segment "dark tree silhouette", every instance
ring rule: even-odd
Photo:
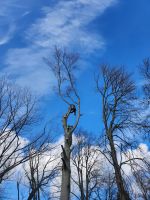
[[[101,73],[102,75],[100,79],[100,74],[96,77],[96,81],[97,89],[101,97],[102,101],[102,114],[103,118],[104,130],[110,149],[107,149],[109,160],[112,165],[113,165],[115,173],[116,182],[118,189],[118,199],[123,200],[129,200],[130,198],[126,188],[124,180],[121,172],[121,168],[124,163],[119,163],[117,156],[117,148],[122,152],[126,149],[131,146],[131,144],[127,137],[125,133],[132,125],[132,115],[134,110],[132,103],[135,98],[134,92],[135,88],[134,84],[130,77],[130,75],[125,72],[122,68],[118,68],[116,67],[112,68],[107,65],[103,65],[101,68]]]

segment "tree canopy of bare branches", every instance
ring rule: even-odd
[[[25,129],[32,125],[32,124],[35,120],[34,116],[35,102],[31,95],[29,91],[18,88],[7,81],[3,76],[0,80],[0,184],[1,182],[9,177],[11,170],[21,163],[27,160],[27,158],[26,154],[29,144],[28,140],[23,137],[23,132],[24,134]]]
[[[37,152],[36,149],[30,149],[29,154],[29,160],[25,163],[24,164],[24,174],[23,174],[28,184],[29,190],[28,200],[40,200],[44,195],[49,196],[50,188],[49,190],[51,180],[54,179],[57,174],[58,170],[57,162],[56,161],[54,165],[53,163],[57,158],[52,153],[52,152],[55,147],[50,147],[50,145],[48,143],[46,148],[44,144],[44,149],[45,150],[41,149],[42,150]],[[33,157],[33,155],[35,151],[35,155]]]
[[[77,191],[73,191],[73,195],[78,198],[76,199],[86,200],[90,199],[94,196],[95,192],[95,190],[101,186],[102,177],[101,168],[101,164],[102,159],[101,158],[100,153],[97,149],[96,144],[97,143],[93,141],[92,137],[89,136],[88,133],[80,129],[79,129],[77,133],[76,134],[76,142],[74,146],[73,147],[72,157],[72,161],[74,169],[74,173],[72,177],[72,179],[74,183],[78,188],[80,193],[78,196]],[[76,176],[75,174],[76,171]]]
[[[146,96],[149,101],[150,99],[150,58],[145,58],[147,59],[144,59],[141,67],[141,71],[144,78],[145,82],[143,86],[143,89]]]
[[[64,147],[62,144],[62,178],[61,191],[61,195],[60,199],[63,200],[69,200],[70,198],[70,178],[71,176],[70,159],[72,140],[72,134],[73,132],[76,128],[79,122],[80,116],[80,98],[77,90],[75,78],[75,74],[77,69],[76,63],[77,65],[78,55],[73,53],[69,53],[64,50],[64,51],[56,47],[55,49],[54,56],[54,61],[53,63],[48,61],[47,62],[55,76],[57,81],[56,88],[57,93],[64,102],[68,107],[68,111],[63,115],[62,120],[62,124],[64,131],[65,136],[64,137]],[[68,124],[68,120],[72,115],[73,114],[74,114],[76,118],[74,124]]]
[[[146,114],[144,118],[140,124],[140,126],[144,129],[144,133],[145,131],[147,137],[147,133],[149,138],[150,133],[150,58],[145,58],[147,59],[144,59],[142,64],[140,68],[142,75],[142,76],[144,79],[143,89],[144,93],[144,99],[143,103],[145,111]]]
[[[123,149],[130,146],[130,142],[127,139],[126,132],[128,128],[132,125],[132,115],[134,110],[132,103],[135,98],[135,86],[133,82],[130,77],[130,75],[125,72],[123,68],[118,68],[116,67],[112,68],[106,64],[101,67],[102,81],[99,74],[96,79],[97,90],[101,96],[102,102],[102,112],[104,128],[104,132],[105,132],[109,147],[107,150],[110,163],[113,165],[115,172],[115,176],[118,189],[118,199],[125,200],[129,200],[130,198],[125,185],[121,171],[121,163],[119,164],[117,157],[117,148],[123,153]]]

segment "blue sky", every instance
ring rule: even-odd
[[[61,123],[61,116],[67,107],[63,107],[61,101],[54,94],[52,87],[55,83],[55,80],[49,69],[43,61],[43,57],[51,57],[54,45],[58,45],[61,47],[66,47],[70,50],[80,53],[81,60],[78,62],[81,68],[81,72],[77,78],[78,86],[81,96],[81,111],[83,114],[80,125],[90,132],[99,133],[101,125],[100,112],[100,100],[96,92],[94,82],[94,73],[100,64],[105,62],[114,65],[124,65],[130,72],[134,72],[134,77],[138,85],[140,76],[138,75],[137,68],[144,58],[150,56],[150,0],[0,0],[0,69],[1,75],[7,74],[8,78],[23,87],[29,87],[33,93],[37,94],[40,100],[39,109],[42,113],[43,121],[59,117]]]
[[[150,0],[58,0],[21,0],[0,0],[0,63],[1,74],[7,74],[11,80],[24,87],[28,87],[39,96],[42,103],[40,109],[47,120],[51,116],[57,116],[61,117],[60,111],[61,103],[54,94],[52,88],[55,82],[55,79],[43,61],[43,57],[51,57],[54,45],[58,45],[61,47],[66,47],[70,50],[79,52],[81,59],[79,63],[81,67],[81,72],[77,79],[81,94],[83,118],[81,120],[81,125],[87,127],[90,131],[99,132],[100,124],[100,114],[99,116],[100,106],[99,99],[96,93],[94,83],[94,73],[100,64],[106,62],[115,65],[125,65],[128,70],[135,73],[135,78],[138,83],[139,78],[137,74],[137,67],[145,57],[150,56],[150,11]],[[92,121],[96,122],[94,126],[91,122]]]

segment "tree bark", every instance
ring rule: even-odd
[[[65,137],[64,148],[62,145],[62,162],[63,160],[62,169],[62,178],[61,191],[61,195],[60,199],[63,200],[69,200],[70,198],[70,178],[71,176],[70,161],[71,148],[72,142],[72,134],[69,130],[65,133]]]
[[[70,196],[71,186],[70,182],[71,176],[70,157],[71,152],[72,138],[72,134],[77,125],[78,121],[77,119],[75,126],[69,126],[67,123],[67,121],[71,113],[72,113],[71,106],[69,106],[68,111],[63,117],[62,121],[63,127],[65,133],[64,140],[64,147],[62,144],[62,176],[61,189],[61,193],[60,200],[70,200]],[[80,111],[78,111],[78,119],[80,115]]]
[[[81,179],[80,182],[80,188],[81,196],[81,200],[85,200],[84,193],[83,179],[83,177],[82,170],[80,170]]]
[[[36,200],[36,194],[37,190],[32,190],[30,194],[29,195],[27,200]]]
[[[110,147],[111,149],[111,155],[112,159],[115,172],[116,181],[118,190],[118,195],[117,199],[120,200],[130,200],[129,194],[126,192],[123,181],[121,173],[120,167],[118,163],[117,156],[113,140],[113,137],[111,133],[108,134],[108,135]]]

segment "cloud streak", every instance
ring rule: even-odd
[[[69,47],[73,47],[81,49],[86,49],[86,51],[94,51],[95,49],[99,49],[104,48],[105,42],[102,36],[91,30],[88,27],[92,21],[102,14],[106,9],[116,3],[116,0],[98,0],[100,1],[92,0],[72,0],[70,1],[60,1],[51,8],[47,7],[43,8],[43,12],[45,16],[42,18],[37,20],[30,28],[27,32],[27,39],[34,41],[34,44],[44,47],[49,47],[57,44],[57,45]]]
[[[42,17],[38,18],[34,23],[32,23],[22,36],[23,42],[27,42],[27,46],[22,48],[9,49],[5,61],[5,69],[2,71],[5,73],[10,74],[13,79],[22,86],[28,86],[34,91],[41,95],[45,94],[50,91],[50,83],[53,84],[55,80],[50,73],[48,68],[44,68],[44,63],[41,57],[47,57],[54,45],[57,45],[61,47],[66,47],[73,50],[82,52],[84,58],[87,53],[91,53],[96,50],[100,50],[105,48],[105,42],[103,37],[95,31],[90,29],[91,25],[96,18],[103,14],[106,9],[115,4],[118,0],[76,0],[64,1],[62,0],[50,5],[46,7],[42,7]],[[9,0],[6,1],[10,4],[4,4],[3,8],[0,14],[1,16],[3,14],[5,9],[7,8],[9,13],[11,13],[12,6]],[[21,4],[17,5],[24,8],[23,13],[29,12],[32,9],[26,8]],[[0,44],[8,42],[10,37],[11,38],[10,36],[2,39]],[[12,5],[16,10],[15,4]],[[19,14],[15,15],[19,17]],[[13,2],[18,2],[17,0]]]
[[[1,30],[0,33],[0,45],[3,45],[9,42],[13,36],[15,31],[15,24],[11,24],[8,28],[8,30]]]
[[[8,43],[12,39],[15,34],[14,34],[16,29],[16,25],[18,22],[23,13],[27,14],[27,12],[30,12],[26,10],[29,8],[28,1],[26,5],[18,0],[5,0],[0,2],[1,9],[0,10],[0,27],[1,25],[0,34],[0,45],[3,45]]]
[[[52,86],[55,81],[54,77],[45,63],[44,65],[43,57],[48,54],[47,50],[42,49],[38,50],[33,47],[29,47],[31,48],[21,48],[23,49],[18,48],[14,49],[10,49],[6,58],[5,63],[6,68],[2,71],[8,74],[10,79],[15,81],[18,84],[23,87],[25,86],[32,89],[32,91],[38,95],[45,95],[48,91],[50,94],[51,90],[50,92]]]

